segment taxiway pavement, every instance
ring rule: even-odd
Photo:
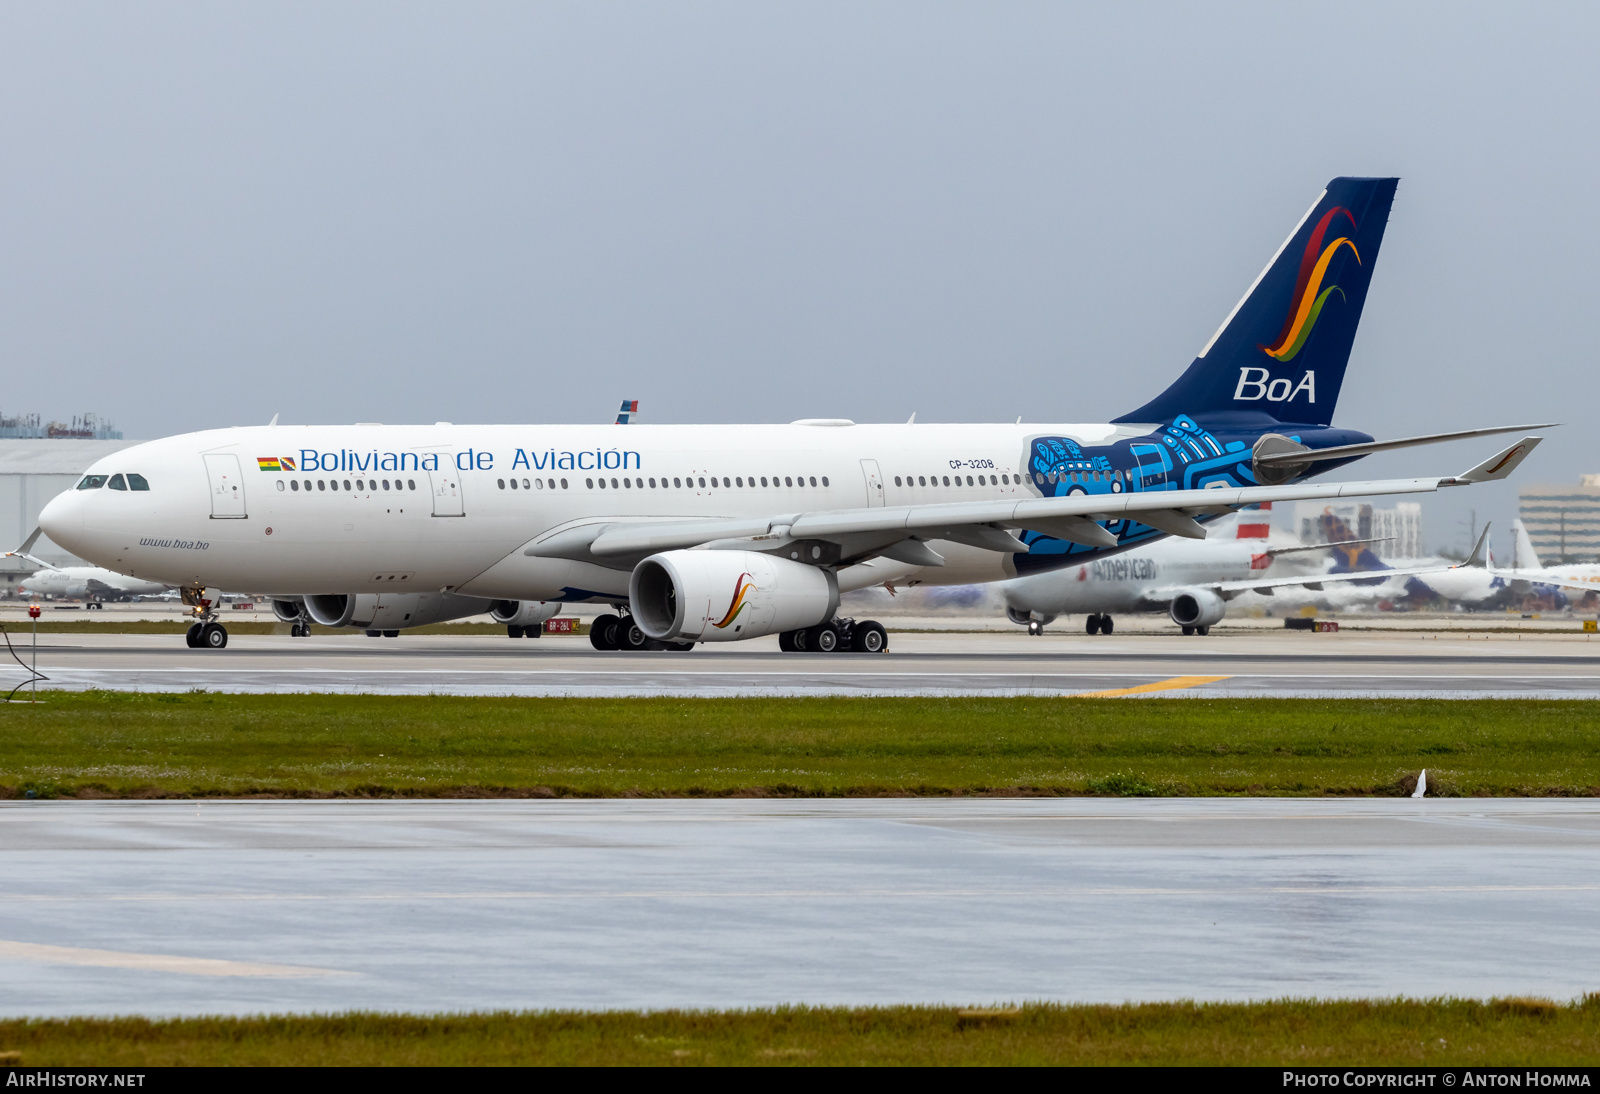
[[[0,972],[4,1015],[252,1013],[360,1008],[430,1012],[503,1008],[721,1007],[791,1003],[1074,1001],[1527,994],[1567,999],[1600,986],[1600,802],[1580,800],[1343,800],[892,799],[863,801],[15,802],[0,804]]]
[[[251,693],[312,692],[545,696],[1066,695],[1110,692],[1152,696],[1283,697],[1447,697],[1600,698],[1600,634],[1354,632],[1325,634],[1282,631],[1193,637],[1153,632],[1093,637],[1082,634],[892,634],[889,654],[780,654],[775,639],[699,647],[689,653],[600,653],[585,638],[410,635],[387,640],[351,634],[309,637],[235,635],[225,651],[189,650],[176,635],[42,635],[38,657],[48,687],[180,691],[195,689]],[[0,681],[7,689],[26,676],[11,662],[0,666]]]

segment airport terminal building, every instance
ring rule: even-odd
[[[76,438],[0,437],[0,552],[14,550],[37,527],[39,514],[50,499],[77,483],[84,470],[100,458],[140,442],[120,439],[80,439]],[[18,583],[39,568],[24,559],[0,557],[0,595],[12,595]],[[86,564],[43,537],[30,553],[55,565],[82,565]]]
[[[1600,560],[1600,474],[1581,475],[1578,485],[1529,485],[1519,489],[1519,514],[1541,562],[1547,566],[1567,562],[1590,562]]]

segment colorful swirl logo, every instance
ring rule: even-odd
[[[746,601],[749,594],[757,588],[750,583],[751,574],[744,572],[736,580],[734,593],[727,612],[722,620],[712,625],[718,629],[724,629],[733,623],[735,619],[747,605]]]
[[[1359,254],[1350,238],[1341,236],[1323,246],[1325,237],[1333,220],[1341,214],[1351,223],[1353,235],[1357,229],[1355,219],[1347,208],[1336,206],[1326,212],[1316,226],[1307,244],[1295,289],[1284,325],[1273,344],[1259,346],[1266,354],[1280,361],[1289,362],[1300,352],[1315,326],[1328,297],[1335,292],[1344,293],[1337,285],[1321,286],[1328,267],[1340,247],[1348,246],[1360,264]]]

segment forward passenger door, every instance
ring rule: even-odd
[[[210,487],[212,519],[243,519],[247,517],[245,497],[239,461],[236,455],[229,453],[212,453],[203,456]]]

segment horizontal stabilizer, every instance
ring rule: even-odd
[[[1314,450],[1302,448],[1295,451],[1255,455],[1253,462],[1260,466],[1296,465],[1319,461],[1351,458],[1389,450],[1520,431],[1555,427],[1558,423],[1538,424],[1487,428],[1332,447]]]

